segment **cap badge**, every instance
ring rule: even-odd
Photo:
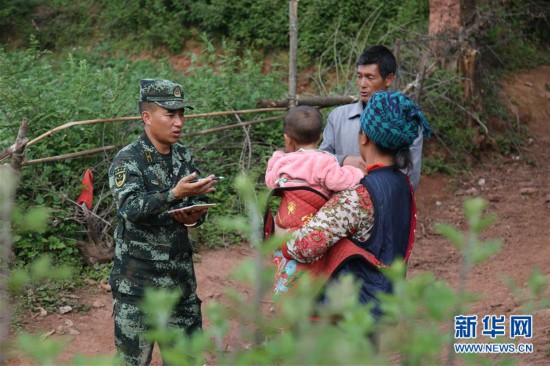
[[[181,91],[180,87],[176,87],[173,92],[174,96],[175,97],[180,98],[181,96]]]

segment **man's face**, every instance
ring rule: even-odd
[[[384,79],[383,79],[376,64],[371,64],[367,65],[359,65],[357,68],[356,80],[361,100],[366,103],[375,92],[382,90],[387,90],[392,83],[394,78],[394,74],[390,74]]]
[[[184,109],[174,110],[169,110],[159,106],[154,106],[151,111],[144,111],[142,117],[145,123],[148,127],[148,135],[151,140],[159,152],[166,153],[170,151],[170,145],[178,141],[181,135],[185,120],[184,113]]]

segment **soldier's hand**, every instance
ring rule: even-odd
[[[183,178],[182,178],[172,190],[172,194],[178,199],[181,199],[185,197],[196,196],[201,195],[215,191],[214,185],[217,181],[212,178],[216,177],[213,175],[197,180],[197,173],[193,173]]]
[[[174,219],[181,223],[188,225],[192,225],[196,223],[204,213],[206,213],[208,209],[207,208],[203,208],[201,209],[181,210],[173,212],[172,215]]]

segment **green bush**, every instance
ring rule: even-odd
[[[96,32],[98,20],[98,8],[94,0],[77,1],[55,0],[51,1],[35,0],[26,1],[8,0],[0,3],[0,32],[3,36],[3,41],[7,44],[14,41],[16,45],[25,42],[33,34],[44,48],[55,49],[60,46],[75,45],[78,40],[92,39],[97,36]]]
[[[463,290],[473,265],[481,263],[500,249],[500,240],[481,240],[479,235],[494,222],[494,217],[484,214],[486,202],[478,197],[464,202],[464,213],[468,226],[464,233],[449,225],[437,224],[436,230],[457,246],[463,257],[463,268],[458,290],[451,289],[447,283],[436,279],[432,273],[426,272],[405,280],[405,265],[401,262],[394,264],[384,272],[393,282],[393,294],[379,295],[384,315],[378,323],[370,317],[369,307],[357,303],[357,287],[352,277],[348,277],[327,287],[328,304],[318,305],[316,301],[321,284],[306,274],[297,281],[292,293],[280,298],[273,315],[264,320],[261,304],[264,298],[270,299],[274,268],[266,268],[267,259],[283,238],[274,238],[262,243],[257,236],[262,231],[256,216],[265,202],[265,191],[256,198],[252,190],[254,182],[240,176],[235,182],[236,188],[247,209],[243,215],[226,219],[225,225],[245,234],[252,246],[260,254],[235,270],[234,279],[251,286],[251,294],[228,291],[229,303],[219,304],[211,301],[205,311],[211,326],[187,339],[167,327],[166,320],[177,295],[162,291],[148,291],[144,305],[153,329],[149,334],[150,341],[158,341],[167,351],[163,354],[174,364],[204,364],[206,355],[214,356],[217,364],[261,365],[286,364],[365,364],[400,364],[413,365],[436,364],[454,364],[456,358],[466,364],[509,364],[514,362],[506,355],[495,355],[489,360],[479,354],[454,354],[453,344],[463,342],[454,337],[452,322],[455,315],[468,314],[476,295]],[[529,280],[529,289],[524,291],[510,284],[529,314],[548,305],[548,299],[544,297],[547,281],[540,272],[534,271]],[[230,349],[224,348],[224,337],[228,335],[230,321],[238,323],[239,330]],[[315,312],[319,314],[319,321],[312,322],[309,315]],[[341,317],[335,325],[334,315]],[[371,342],[377,338],[377,347]]]
[[[211,1],[179,2],[172,1],[132,2],[128,3],[101,1],[70,2],[58,0],[47,4],[42,1],[27,2],[18,9],[13,2],[2,3],[0,12],[11,17],[0,21],[0,27],[23,23],[49,12],[53,21],[42,23],[26,50],[0,50],[0,144],[7,147],[13,143],[22,117],[28,118],[31,139],[68,121],[137,115],[138,79],[149,77],[174,79],[181,82],[196,113],[229,110],[252,109],[259,98],[279,99],[286,95],[286,66],[263,56],[286,48],[288,23],[288,2],[250,1],[229,2]],[[356,93],[353,81],[355,59],[367,45],[381,42],[389,46],[401,39],[398,88],[402,88],[416,78],[421,56],[429,47],[422,35],[427,23],[430,3],[424,0],[379,3],[372,1],[303,0],[299,2],[300,40],[299,50],[302,67],[312,66],[308,59],[319,61],[316,95]],[[80,212],[73,202],[81,191],[81,176],[88,167],[93,170],[96,198],[102,198],[100,210],[109,210],[111,203],[106,173],[115,149],[103,154],[24,167],[18,198],[23,206],[43,204],[52,208],[52,224],[44,234],[24,234],[17,236],[16,251],[26,261],[46,251],[66,260],[77,255],[77,242],[86,237],[81,224],[75,218]],[[439,152],[426,160],[425,171],[455,171],[480,158],[479,145],[472,140],[485,131],[477,122],[467,125],[468,112],[461,105],[461,83],[456,76],[440,69],[424,81],[424,92],[419,101],[431,122]],[[259,188],[263,187],[263,174],[266,163],[273,150],[282,146],[281,119],[256,125],[185,138],[183,142],[191,149],[202,172],[233,178],[243,170],[254,174]],[[72,126],[27,147],[28,160],[113,145],[121,146],[133,140],[141,132],[141,121]],[[210,222],[195,233],[198,242],[212,247],[242,241],[240,236],[218,229],[218,217],[243,211],[242,203],[237,199],[228,180],[219,182],[211,200],[219,204],[210,211]],[[532,17],[521,18],[506,5],[494,6],[495,12],[501,12],[499,23],[487,33],[487,44],[492,54],[499,55],[501,38],[511,36],[504,24],[512,22],[521,30],[536,29],[521,56],[529,56],[534,44],[543,44],[544,29],[533,25],[533,6],[525,7]],[[281,115],[282,111],[270,113],[187,119],[185,133]],[[165,46],[177,53],[188,37],[192,37],[199,52],[186,54],[190,62],[185,72],[174,70],[166,53],[158,51]],[[519,146],[518,132],[509,127],[503,136],[490,134],[501,152],[514,152]],[[54,39],[46,34],[65,28],[70,36],[59,38],[59,47],[87,38],[67,53],[40,51]],[[483,102],[489,106],[479,118],[482,123],[496,115],[506,121],[503,106],[485,102],[499,99],[497,93],[484,95]],[[125,56],[116,47],[125,42],[130,46],[132,56]],[[155,58],[135,56],[148,48]],[[485,93],[496,89],[488,84]],[[75,20],[89,17],[81,24]],[[218,32],[228,34],[221,39]],[[112,212],[108,221],[115,220]]]
[[[384,315],[378,323],[372,319],[368,307],[357,303],[357,287],[352,277],[347,277],[327,288],[328,304],[319,308],[316,300],[321,284],[306,274],[296,284],[293,294],[280,299],[274,315],[264,320],[261,300],[269,296],[275,268],[264,268],[267,258],[283,238],[275,237],[266,242],[260,241],[261,223],[257,220],[267,197],[264,191],[257,198],[253,191],[254,181],[242,176],[235,180],[235,187],[246,208],[245,214],[226,219],[224,225],[245,234],[251,244],[260,255],[246,262],[234,272],[234,279],[250,285],[251,293],[229,292],[230,304],[210,303],[206,311],[210,326],[188,338],[168,327],[166,320],[179,295],[165,291],[147,291],[143,305],[152,329],[146,337],[163,345],[163,358],[174,364],[205,364],[208,354],[219,364],[257,365],[262,364],[362,364],[367,360],[374,364],[394,364],[398,359],[401,364],[413,365],[454,363],[456,358],[467,364],[479,364],[489,362],[482,354],[457,354],[453,352],[453,343],[463,342],[453,336],[452,320],[456,314],[469,314],[475,295],[464,291],[468,275],[473,265],[481,263],[499,250],[501,241],[491,239],[481,240],[481,235],[496,219],[485,214],[486,202],[479,198],[467,200],[463,206],[468,229],[464,232],[445,224],[437,224],[436,230],[457,246],[463,257],[463,268],[458,290],[453,290],[443,281],[436,280],[432,274],[426,272],[405,280],[405,264],[398,262],[383,271],[393,282],[393,293],[379,296]],[[53,364],[64,348],[60,343],[20,333],[14,344],[19,352],[41,364]],[[548,280],[538,271],[534,271],[529,278],[529,287],[521,289],[509,281],[509,285],[527,315],[548,306],[550,300],[545,297]],[[51,278],[67,278],[67,272],[52,271],[48,259],[36,261],[27,271],[15,270],[10,277],[11,288],[19,291],[29,283]],[[64,287],[38,287],[40,295],[32,304],[57,306],[56,299],[50,291]],[[77,356],[67,364],[76,365],[87,364],[116,365],[117,359],[103,357],[84,361],[83,356]],[[224,348],[224,337],[228,334],[230,321],[237,322],[241,328],[231,348]],[[490,359],[490,364],[509,364],[514,362],[508,355],[495,355]],[[308,316],[316,310],[320,321],[312,322]],[[335,314],[341,318],[336,325],[333,321]],[[371,342],[377,338],[376,346]]]
[[[262,49],[267,53],[277,50],[285,50],[288,46],[288,2],[282,2],[245,0],[229,2],[219,0],[186,2],[161,0],[124,2],[96,0],[74,2],[61,0],[47,2],[36,0],[19,7],[10,1],[0,8],[0,13],[8,16],[0,25],[0,29],[23,41],[33,33],[45,48],[52,49],[79,45],[83,40],[86,46],[111,42],[130,51],[137,44],[139,48],[152,51],[161,46],[166,46],[171,52],[179,52],[191,38],[201,32],[206,32],[210,38],[225,38],[247,49]],[[377,11],[377,26],[372,28],[373,43],[384,37],[390,36],[395,26],[408,28],[426,21],[428,16],[428,0],[417,0],[404,3],[393,0],[381,6],[375,1],[344,0],[301,0],[298,6],[301,56],[314,60],[324,50],[336,31],[351,38],[363,26],[368,14]],[[338,45],[346,50],[349,44],[342,43]]]
[[[4,137],[3,146],[10,146],[14,141],[21,118],[27,117],[29,140],[68,121],[95,119],[99,116],[119,116],[129,110],[129,89],[125,65],[119,64],[118,69],[93,67],[84,60],[76,61],[70,54],[59,67],[49,62],[44,52],[39,52],[35,43],[29,50],[9,53],[0,49],[0,68],[5,71],[0,82],[2,103],[0,118],[5,122],[1,124],[0,131]],[[76,206],[67,199],[75,200],[81,189],[81,178],[86,168],[91,168],[95,173],[96,193],[105,188],[107,163],[102,155],[96,157],[33,165],[23,168],[20,186],[17,197],[22,209],[35,205],[44,205],[51,208],[53,224],[43,233],[22,234],[16,237],[15,251],[25,262],[46,251],[66,260],[79,261],[75,242],[82,237],[82,229],[72,221]],[[122,142],[124,130],[121,125],[112,124],[98,125],[66,129],[26,148],[27,160],[64,154]]]
[[[169,0],[137,1],[126,2],[99,0],[74,1],[62,0],[51,1],[39,0],[21,2],[9,0],[0,4],[0,32],[3,42],[21,44],[34,34],[43,47],[51,50],[77,46],[122,48],[137,55],[143,51],[156,52],[161,46],[177,54],[202,31],[213,39],[224,39],[239,44],[239,49],[261,49],[266,54],[275,51],[285,51],[288,47],[288,1],[278,2],[266,0],[243,0],[230,2],[219,0],[201,0],[186,2]],[[349,54],[358,34],[369,44],[393,44],[402,32],[426,32],[429,15],[429,0],[379,2],[372,0],[300,0],[298,8],[299,44],[300,60],[316,61],[329,46],[334,52]],[[548,47],[549,34],[547,21],[550,10],[544,0],[510,2],[492,1],[480,8],[479,15],[491,14],[489,31],[482,43],[491,50],[485,56],[508,68],[522,67],[527,62],[541,62],[541,53],[534,53],[535,47]]]
[[[188,18],[185,2],[158,0],[143,0],[126,2],[101,0],[94,2],[103,9],[97,18],[101,21],[101,29],[107,38],[111,37],[116,41],[123,41],[132,46],[126,46],[130,48],[136,46],[148,50],[154,50],[154,47],[165,46],[172,52],[181,52],[191,34],[187,18]]]
[[[0,50],[0,68],[7,70],[0,81],[0,96],[2,103],[0,118],[6,122],[1,124],[2,145],[7,147],[14,142],[21,119],[27,117],[29,125],[29,139],[33,139],[57,126],[73,121],[137,115],[138,81],[144,77],[166,78],[182,82],[187,99],[195,107],[194,114],[214,111],[252,109],[258,99],[269,97],[276,99],[284,96],[285,88],[276,65],[272,65],[272,73],[262,74],[262,64],[250,51],[239,56],[234,45],[225,45],[223,53],[214,54],[213,45],[206,41],[204,47],[208,51],[193,60],[185,76],[173,69],[165,59],[132,61],[124,57],[76,58],[84,54],[80,49],[62,59],[60,54],[41,52],[36,42],[28,50],[12,52]],[[88,167],[93,173],[95,204],[101,199],[100,211],[109,208],[112,202],[108,186],[107,171],[116,150],[76,159],[24,166],[17,198],[23,209],[30,205],[45,205],[51,208],[52,225],[43,233],[22,233],[15,238],[15,252],[25,264],[42,253],[49,253],[60,259],[74,263],[79,261],[77,242],[86,239],[85,227],[78,220],[80,209],[74,202],[80,193],[82,176]],[[192,150],[199,168],[205,175],[214,174],[227,177],[229,181],[242,170],[256,172],[260,184],[267,160],[276,146],[282,146],[282,119],[211,134],[184,138],[183,142]],[[25,156],[30,160],[112,145],[120,147],[134,140],[142,129],[140,120],[75,126],[57,132],[27,147]],[[198,242],[210,246],[220,246],[242,241],[240,237],[232,233],[224,233],[216,228],[216,216],[238,212],[242,209],[238,200],[227,200],[235,195],[231,185],[221,180],[210,200],[220,204],[210,211],[210,224],[196,231]],[[281,114],[281,112],[210,118],[188,118],[184,131],[189,132],[254,120]],[[116,222],[113,210],[104,218],[110,222]]]
[[[548,24],[548,17],[550,13],[550,7],[543,1],[520,0],[502,4],[496,7],[491,4],[484,7],[481,11],[493,15],[489,19],[490,24],[482,34],[480,48],[484,50],[485,62],[498,68],[506,70],[513,70],[528,67],[532,67],[549,62],[550,56],[548,52],[550,44],[550,28]]]

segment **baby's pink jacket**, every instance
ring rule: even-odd
[[[274,152],[268,163],[265,179],[267,187],[271,189],[278,187],[308,186],[319,191],[328,197],[335,191],[341,191],[352,187],[357,184],[366,174],[358,168],[348,165],[340,166],[335,156],[327,152],[320,150],[309,150],[301,149],[295,152],[287,153],[280,151]]]

